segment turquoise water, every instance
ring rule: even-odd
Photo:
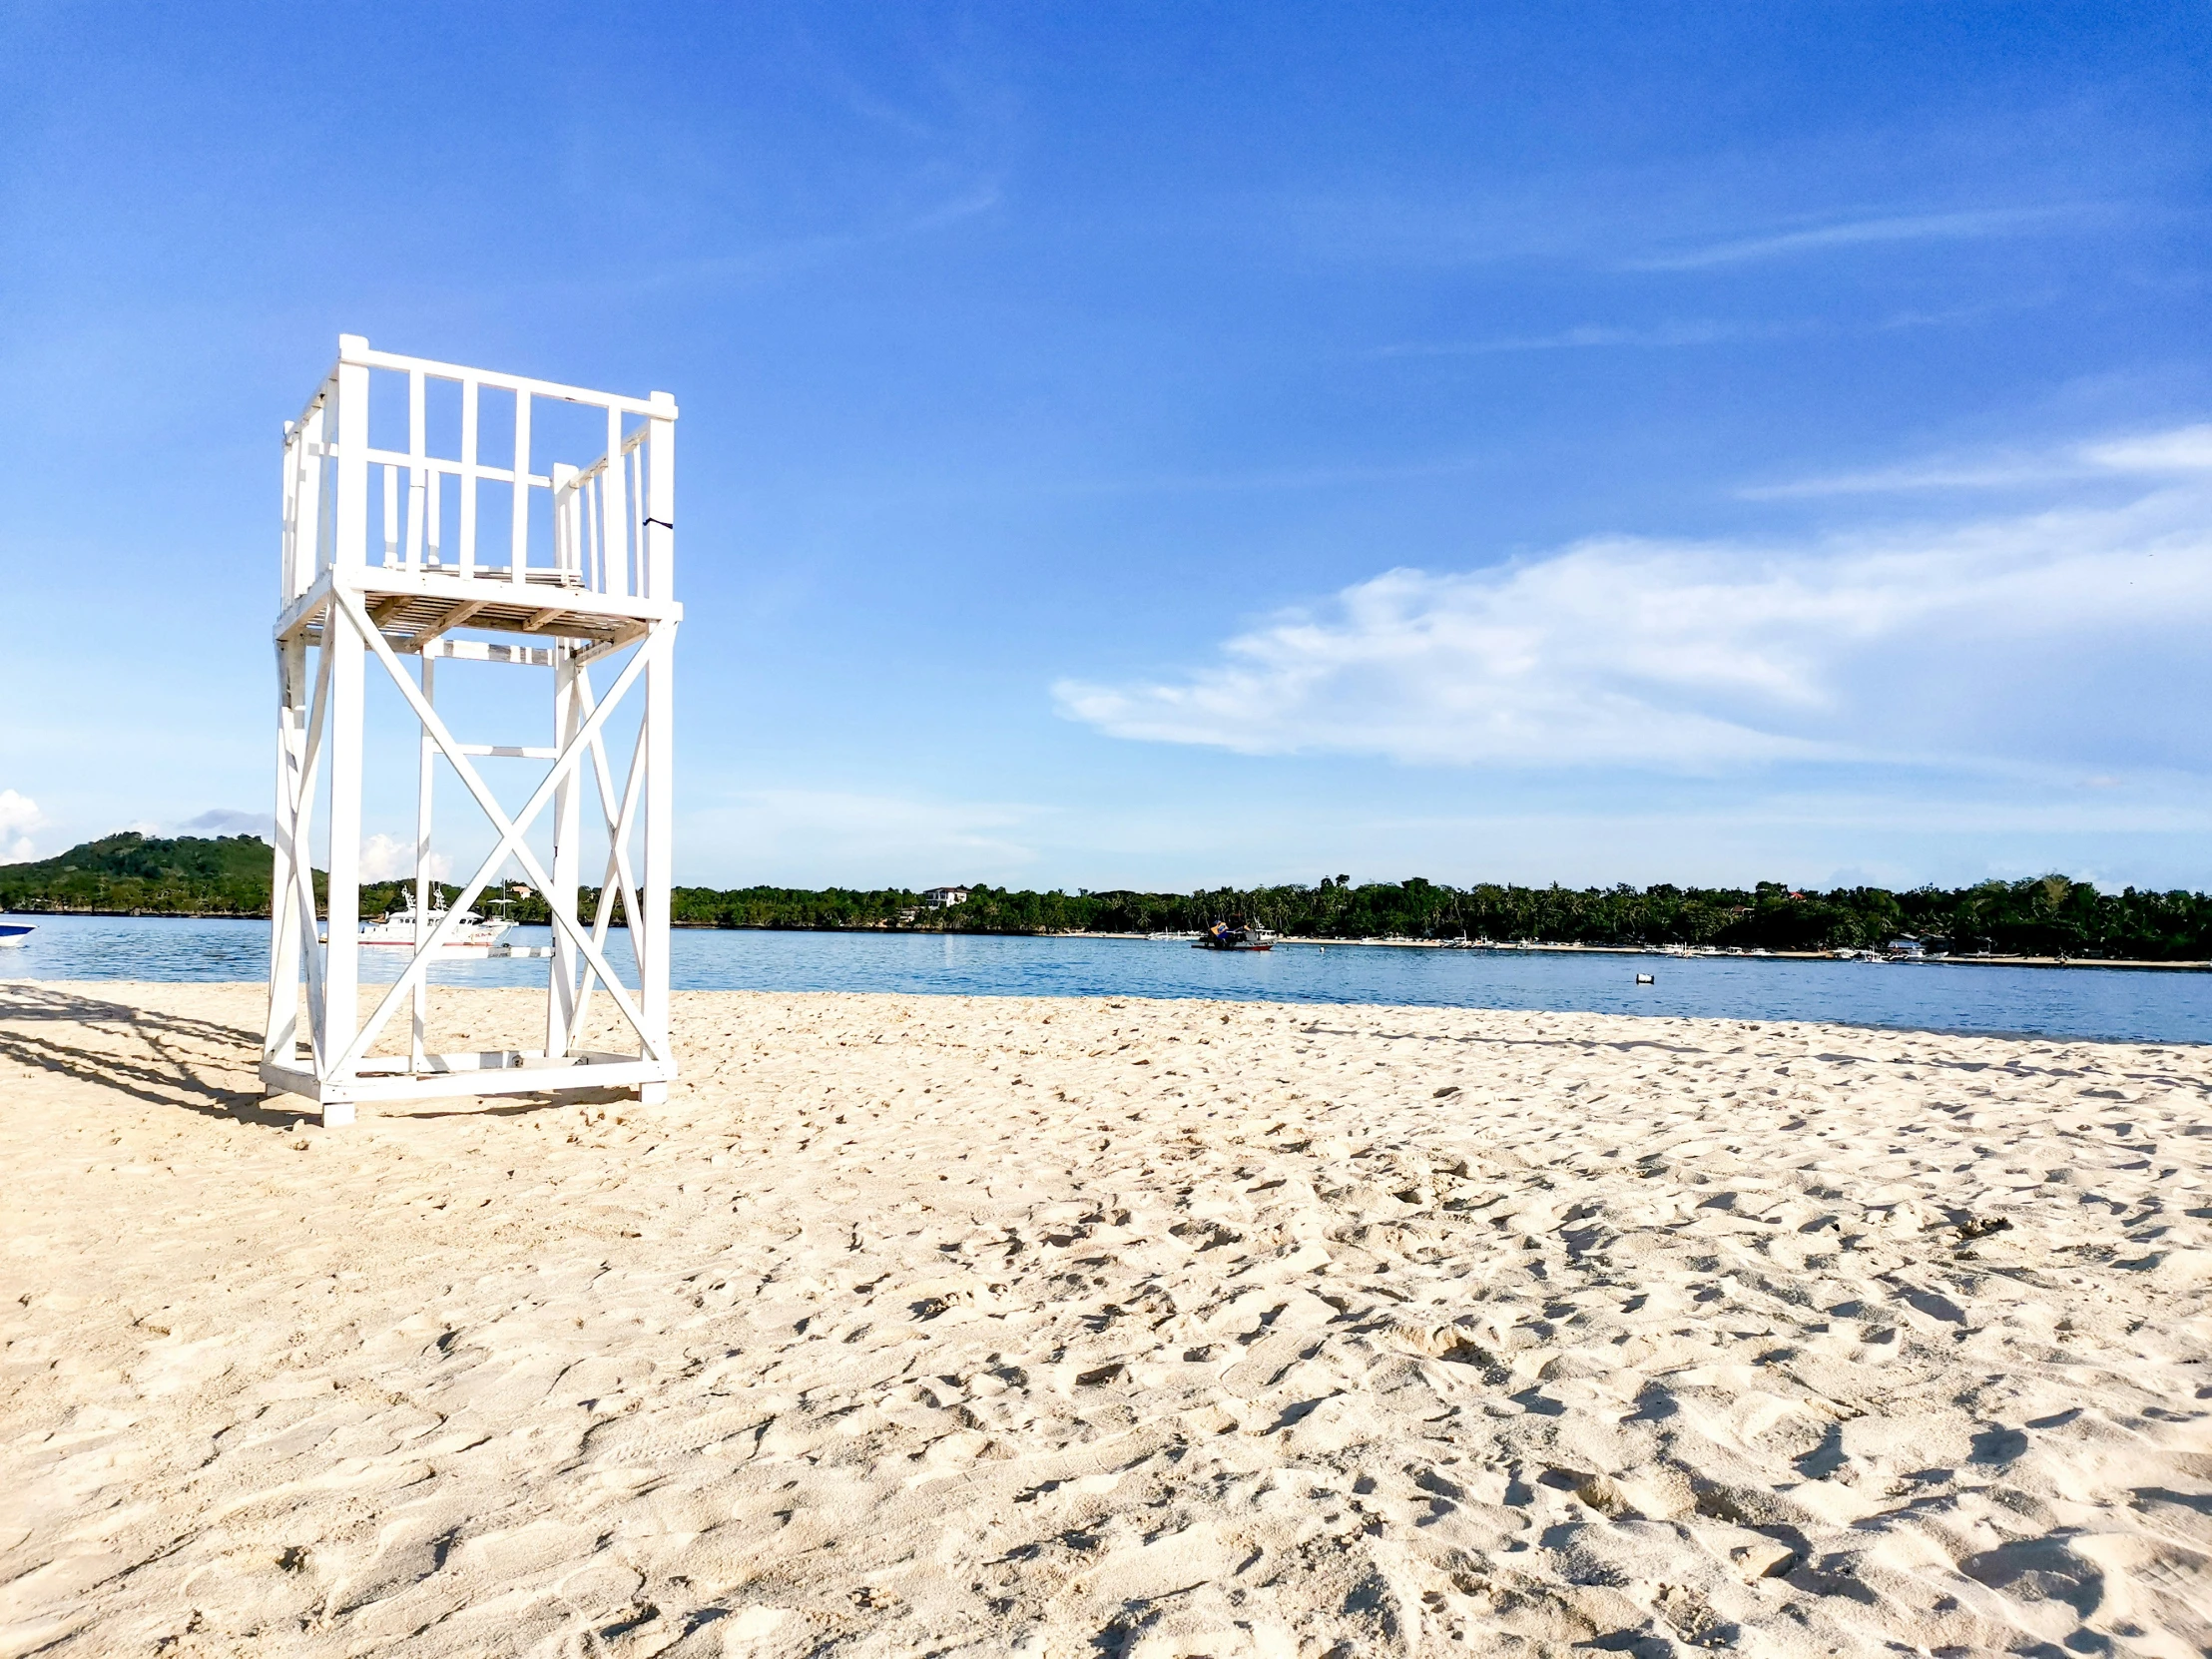
[[[942,935],[680,930],[675,936],[671,979],[677,988],[1215,998],[1565,1010],[1819,1021],[1885,1026],[2171,1042],[2212,1042],[2212,976],[2194,972],[2058,969],[1557,953],[1501,953],[1352,946],[1283,945],[1265,954],[1200,952],[1183,941]],[[260,922],[104,917],[35,918],[40,925],[26,948],[0,952],[0,977],[209,981],[258,980],[267,972],[268,925]],[[437,984],[542,985],[548,963],[524,960],[450,963],[432,970]],[[364,952],[365,976],[396,977],[395,951],[386,959]],[[624,934],[610,939],[610,962],[627,977],[631,966]],[[523,927],[508,936],[516,943],[545,943],[549,930]],[[1654,985],[1634,984],[1638,971],[1655,975]]]

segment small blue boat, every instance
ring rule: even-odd
[[[0,948],[24,946],[29,936],[35,929],[36,924],[14,923],[0,920]]]

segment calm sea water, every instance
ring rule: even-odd
[[[672,980],[677,988],[1216,998],[1566,1010],[1824,1021],[1886,1026],[2175,1042],[2212,1042],[2212,974],[2178,972],[1427,950],[1383,947],[1284,945],[1262,955],[1193,950],[1186,941],[682,930],[675,935]],[[46,917],[26,947],[0,952],[0,977],[224,981],[261,979],[266,972],[268,928],[264,922],[108,917]],[[543,984],[547,962],[521,960],[444,963],[432,971],[435,983],[484,985]],[[364,952],[364,976],[396,978],[399,953]],[[610,962],[629,979],[632,965],[623,933],[611,937]],[[514,943],[545,943],[547,928],[517,928]],[[1638,971],[1655,974],[1655,985],[1635,985]]]

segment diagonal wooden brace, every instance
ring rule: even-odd
[[[607,821],[609,854],[592,930],[594,941],[604,947],[616,898],[620,897],[641,976],[645,971],[645,931],[627,846],[634,828],[647,761],[647,747],[641,736],[633,751],[619,810],[615,807],[611,771],[606,758],[603,735],[593,739],[593,758],[603,815]],[[572,1043],[583,1033],[596,976],[587,971],[579,990],[569,1034]],[[579,671],[580,685],[588,706],[592,694],[587,673]]]

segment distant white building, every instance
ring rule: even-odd
[[[932,906],[945,907],[965,902],[971,895],[971,889],[951,886],[941,886],[927,889],[923,895]]]

